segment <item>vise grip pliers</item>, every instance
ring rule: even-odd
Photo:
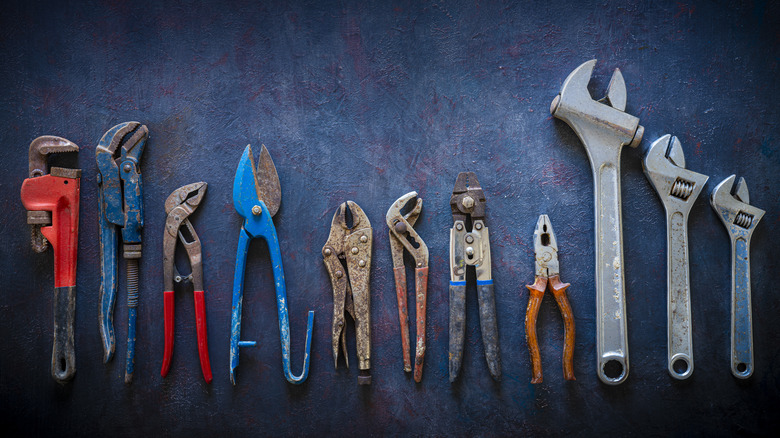
[[[206,182],[198,182],[181,187],[170,194],[165,203],[165,210],[167,214],[163,243],[164,313],[165,344],[161,376],[165,378],[170,368],[173,350],[174,334],[174,283],[182,284],[186,281],[192,283],[193,288],[197,341],[202,372],[206,382],[210,383],[212,379],[208,350],[204,289],[202,274],[202,255],[201,242],[188,218],[199,205],[205,194],[207,186]],[[187,276],[182,276],[177,270],[174,260],[177,237],[187,252],[191,267],[191,273]]]
[[[27,212],[27,223],[33,226],[31,238],[33,250],[39,253],[44,252],[50,241],[54,254],[54,329],[51,371],[53,378],[59,383],[63,384],[72,379],[75,373],[74,323],[76,298],[76,269],[78,242],[79,205],[81,169],[52,167],[48,170],[47,157],[51,153],[78,152],[78,146],[64,138],[52,136],[41,136],[32,141],[29,148],[29,173],[21,188],[21,200]]]
[[[412,371],[411,365],[407,300],[407,294],[406,271],[403,258],[403,250],[407,250],[414,260],[415,266],[416,327],[417,337],[415,352],[414,380],[419,383],[422,377],[422,372],[426,347],[426,317],[428,266],[428,247],[413,228],[419,216],[422,206],[422,199],[413,191],[402,196],[392,204],[386,215],[386,222],[389,227],[389,236],[399,315],[403,351],[404,371],[408,372]],[[413,198],[416,203],[406,215],[400,213]]]
[[[304,362],[302,373],[297,376],[293,375],[290,366],[290,335],[286,288],[280,247],[275,227],[272,218],[278,210],[281,200],[281,191],[279,179],[273,162],[266,148],[262,145],[257,167],[254,162],[251,147],[248,145],[243,153],[236,172],[233,189],[233,198],[235,209],[245,219],[239,234],[233,289],[230,354],[230,380],[235,386],[235,369],[238,365],[240,347],[256,346],[256,341],[240,341],[241,316],[246,257],[252,238],[262,237],[267,242],[274,276],[282,353],[283,371],[286,379],[293,384],[303,383],[308,377],[311,341],[314,312],[309,310]]]
[[[357,383],[364,385],[371,384],[370,365],[371,328],[370,323],[370,274],[372,250],[372,229],[368,218],[360,207],[351,200],[341,204],[333,217],[329,237],[322,250],[323,259],[330,278],[333,290],[333,307],[332,348],[335,368],[338,366],[339,346],[342,348],[345,360],[348,368],[348,353],[346,343],[345,310],[351,315],[355,323],[359,374]],[[348,208],[351,213],[353,225],[347,226],[346,212]]]
[[[449,287],[450,316],[449,323],[449,381],[454,382],[458,375],[462,360],[465,331],[465,301],[467,266],[475,266],[481,330],[486,359],[491,376],[497,381],[501,379],[501,365],[494,291],[491,269],[491,255],[488,230],[484,220],[486,203],[484,193],[474,172],[460,172],[457,177],[450,202],[454,224],[450,231],[450,269],[451,277]],[[470,218],[471,230],[466,229]]]
[[[110,361],[115,350],[115,340],[113,324],[113,313],[117,288],[117,227],[122,229],[123,255],[126,264],[127,280],[128,329],[125,383],[131,383],[134,369],[134,357],[136,337],[136,320],[139,282],[138,263],[142,253],[143,204],[142,189],[142,181],[139,163],[148,138],[148,128],[137,122],[124,122],[113,127],[104,134],[96,148],[96,158],[98,170],[98,193],[101,258],[101,281],[99,315],[100,330],[104,349],[104,363]]]

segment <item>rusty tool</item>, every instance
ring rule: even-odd
[[[740,379],[748,379],[753,373],[753,347],[750,267],[750,241],[755,228],[765,213],[762,209],[750,205],[749,194],[744,178],[739,179],[734,194],[731,193],[736,175],[731,175],[715,187],[711,194],[711,205],[726,228],[731,240],[731,271],[732,275],[731,288],[731,369],[734,376]]]
[[[620,181],[620,155],[623,145],[635,147],[640,144],[644,131],[637,118],[625,112],[626,102],[626,89],[623,77],[619,69],[615,69],[605,98],[599,101],[593,100],[587,88],[596,60],[584,62],[570,74],[550,107],[553,116],[566,122],[575,132],[583,144],[590,160],[594,182],[596,278],[596,332],[597,372],[600,380],[606,384],[615,385],[624,382],[628,375],[629,369],[625,298],[625,289]]]
[[[407,299],[406,269],[403,258],[404,248],[412,256],[415,266],[416,327],[417,338],[415,352],[414,381],[421,382],[426,344],[426,316],[428,265],[428,247],[413,228],[419,216],[422,206],[422,198],[418,197],[417,192],[413,191],[402,196],[393,203],[386,214],[386,222],[389,228],[389,236],[399,315],[405,372],[412,372],[411,365]],[[413,199],[415,204],[406,215],[401,213]]]
[[[283,374],[289,383],[302,384],[308,376],[310,356],[311,339],[314,315],[314,311],[309,311],[308,318],[304,361],[302,373],[296,377],[292,372],[290,365],[290,334],[286,287],[280,247],[275,227],[272,218],[278,210],[281,202],[281,191],[279,179],[273,162],[266,148],[262,145],[257,166],[254,161],[251,146],[247,145],[236,170],[233,189],[233,200],[236,211],[245,219],[240,231],[234,277],[231,321],[230,374],[231,381],[235,386],[235,370],[238,365],[240,347],[256,346],[256,341],[240,341],[241,316],[246,258],[251,240],[260,236],[267,242],[274,277],[282,353]]]
[[[165,203],[165,210],[167,214],[163,245],[164,311],[165,345],[161,376],[166,377],[170,367],[173,350],[174,334],[174,283],[182,285],[186,282],[193,284],[194,305],[198,348],[202,372],[206,382],[210,383],[212,379],[208,350],[204,289],[202,274],[202,259],[201,242],[189,219],[204,197],[207,187],[206,182],[198,182],[181,187],[170,194]],[[191,267],[191,273],[186,276],[181,275],[175,265],[174,260],[177,238],[181,242],[187,253]]]
[[[104,364],[112,359],[115,348],[115,339],[113,323],[113,314],[117,288],[117,228],[122,228],[123,256],[126,262],[128,321],[127,350],[125,372],[125,383],[131,383],[133,378],[139,279],[138,263],[142,253],[143,204],[142,189],[142,181],[139,163],[148,138],[148,128],[138,122],[124,122],[113,127],[104,134],[96,148],[96,159],[98,170],[98,192],[101,257],[101,281],[99,315],[100,330],[104,349]]]
[[[656,190],[664,205],[667,225],[667,315],[668,322],[667,337],[667,368],[672,377],[679,380],[687,379],[691,376],[694,368],[692,341],[692,320],[691,316],[688,231],[688,219],[690,211],[708,179],[708,176],[686,169],[684,154],[679,139],[667,134],[654,142],[643,161],[644,172]]]
[[[332,284],[334,301],[333,309],[332,346],[335,367],[338,368],[339,344],[343,351],[344,358],[348,367],[348,353],[346,344],[345,309],[355,321],[358,364],[360,372],[358,383],[362,385],[371,384],[370,365],[371,338],[370,315],[370,275],[372,248],[372,229],[368,218],[360,207],[351,200],[341,204],[333,217],[329,237],[322,250],[323,259]],[[347,209],[351,214],[351,226],[347,225]]]
[[[499,381],[501,377],[501,363],[496,314],[494,290],[491,268],[491,255],[488,228],[485,223],[486,198],[474,172],[460,172],[457,177],[450,201],[454,224],[450,231],[450,268],[451,276],[449,288],[450,315],[449,324],[449,381],[454,382],[458,375],[461,366],[465,333],[465,302],[467,266],[475,267],[480,320],[480,324],[488,369],[493,379]],[[467,229],[470,223],[471,230]]]
[[[29,148],[29,173],[21,188],[21,200],[27,212],[27,221],[32,227],[31,239],[33,250],[40,253],[46,250],[49,241],[54,253],[54,328],[51,372],[54,379],[59,383],[63,384],[72,379],[75,373],[74,325],[76,296],[76,275],[78,235],[80,183],[81,169],[55,167],[48,168],[47,157],[51,154],[70,152],[78,152],[79,146],[63,138],[52,136],[41,136],[32,141]]]
[[[540,353],[536,329],[537,316],[545,292],[549,285],[560,310],[564,323],[563,372],[565,380],[576,380],[573,371],[573,355],[575,340],[575,322],[571,307],[566,295],[566,289],[571,285],[560,281],[557,240],[548,216],[543,214],[539,218],[534,233],[535,271],[535,282],[531,285],[527,285],[529,292],[529,298],[525,320],[526,338],[531,358],[533,376],[531,382],[533,384],[541,383],[543,379]]]

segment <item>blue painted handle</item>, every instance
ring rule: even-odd
[[[750,274],[749,248],[745,238],[738,238],[735,242],[732,261],[733,265],[732,314],[732,325],[731,329],[732,351],[731,365],[733,375],[739,378],[749,378],[753,372],[753,349]]]
[[[104,351],[104,363],[108,363],[112,358],[115,351],[115,336],[113,324],[113,318],[117,289],[117,233],[115,225],[107,221],[104,200],[103,185],[98,186],[99,193],[98,197],[99,211],[98,221],[100,228],[101,272],[100,302],[99,307],[100,330]]]
[[[282,359],[285,378],[292,384],[299,384],[304,382],[308,376],[310,357],[310,351],[314,312],[309,310],[308,317],[304,362],[302,372],[299,376],[292,375],[290,364],[290,343],[289,322],[287,302],[286,286],[280,248],[276,232],[265,205],[262,205],[264,216],[270,219],[263,222],[261,232],[267,243],[272,264],[275,286],[279,319],[280,334],[282,351]]]
[[[246,256],[251,238],[243,226],[240,231],[235,267],[233,291],[231,325],[230,356],[230,377],[231,381],[235,386],[235,369],[238,365],[239,359],[239,347],[249,346],[247,341],[240,341],[240,335],[243,293],[243,287],[245,271]]]

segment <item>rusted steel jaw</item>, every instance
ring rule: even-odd
[[[347,367],[349,366],[344,312],[346,310],[355,322],[359,374],[358,384],[371,384],[370,367],[370,275],[372,248],[372,229],[368,218],[360,207],[350,200],[340,205],[332,220],[329,237],[322,250],[323,259],[331,281],[334,299],[333,310],[332,343],[334,366],[338,367],[339,346],[341,346]],[[352,226],[347,226],[346,216],[347,208],[352,214]]]
[[[205,195],[207,187],[206,182],[197,182],[182,187],[173,192],[167,199],[165,203],[165,210],[167,214],[166,225],[163,248],[164,278],[164,291],[172,291],[174,282],[179,283],[187,281],[192,282],[195,291],[203,291],[201,242],[188,218],[199,205]],[[174,262],[174,256],[177,236],[185,248],[191,265],[191,273],[185,277],[179,274]]]
[[[491,375],[496,381],[501,379],[501,366],[491,264],[491,257],[488,228],[484,222],[486,201],[483,191],[474,172],[460,172],[457,178],[450,201],[454,223],[450,231],[450,286],[449,367],[450,381],[454,382],[458,375],[462,359],[465,331],[465,302],[467,266],[474,266],[476,275],[481,328],[487,363]],[[471,230],[467,229],[470,221]]]
[[[419,216],[422,206],[422,199],[413,191],[402,196],[392,204],[386,215],[386,222],[389,228],[391,253],[396,289],[403,352],[404,368],[406,372],[412,371],[410,351],[408,320],[406,273],[403,258],[404,248],[409,252],[415,262],[415,284],[417,335],[415,354],[414,378],[416,382],[421,382],[425,348],[425,341],[428,265],[428,248],[413,227]],[[406,215],[401,213],[413,199],[416,203]]]
[[[534,243],[536,276],[547,278],[559,276],[558,246],[552,226],[547,215],[540,215],[534,233]]]
[[[49,155],[54,154],[79,151],[79,147],[75,144],[66,139],[55,136],[41,136],[32,141],[29,148],[29,170],[28,177],[33,178],[45,175],[50,173],[55,176],[72,177],[76,177],[80,176],[80,170],[54,167],[49,170],[47,160]],[[31,226],[31,243],[34,251],[40,253],[46,250],[48,243],[47,239],[41,234],[41,227],[51,225],[52,220],[50,211],[27,211],[27,221]]]

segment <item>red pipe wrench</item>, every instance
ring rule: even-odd
[[[24,206],[28,211],[28,224],[32,224],[32,247],[37,252],[44,252],[49,241],[54,251],[54,333],[51,369],[53,378],[60,383],[68,382],[75,375],[74,327],[76,284],[76,266],[77,256],[80,182],[81,169],[54,167],[47,169],[46,157],[50,154],[68,152],[78,152],[78,146],[63,138],[52,136],[37,137],[29,146],[29,178],[25,179],[21,188],[21,199]]]

